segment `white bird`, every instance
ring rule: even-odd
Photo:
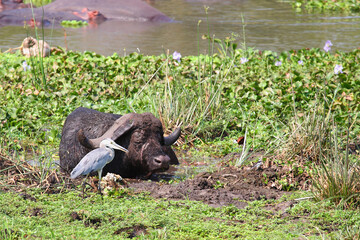
[[[74,179],[81,175],[86,175],[83,185],[83,195],[84,193],[84,187],[85,181],[90,173],[96,171],[98,172],[99,178],[98,190],[101,195],[100,183],[101,179],[102,171],[106,164],[112,161],[115,155],[114,148],[128,153],[127,149],[119,145],[109,138],[107,138],[100,142],[100,147],[92,151],[85,155],[72,171],[70,178]]]

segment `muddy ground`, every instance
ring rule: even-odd
[[[240,208],[246,207],[246,201],[265,199],[277,199],[284,195],[291,193],[288,190],[300,189],[305,190],[310,187],[310,179],[308,175],[304,173],[300,174],[289,168],[291,167],[275,165],[268,162],[255,169],[252,165],[240,168],[227,166],[218,166],[218,170],[214,172],[203,172],[198,174],[192,179],[169,184],[163,181],[147,181],[132,179],[126,179],[128,186],[136,191],[143,191],[150,192],[151,196],[158,198],[165,198],[171,200],[183,200],[185,199],[205,202],[211,206],[217,207],[231,204]],[[169,175],[164,174],[154,177],[158,179],[169,179]]]
[[[152,176],[152,180],[130,179],[124,179],[128,186],[122,186],[118,185],[118,187],[127,187],[134,190],[134,192],[149,192],[152,197],[159,198],[165,198],[171,200],[182,200],[186,199],[191,200],[201,201],[215,207],[233,204],[241,209],[247,205],[246,201],[265,199],[277,199],[284,195],[289,193],[289,190],[300,189],[305,190],[309,188],[310,184],[310,179],[308,174],[295,172],[296,168],[275,164],[269,161],[264,163],[257,167],[251,165],[239,168],[232,166],[226,166],[226,162],[233,162],[232,159],[223,158],[218,160],[216,165],[212,167],[213,171],[204,171],[187,180],[181,181],[176,178],[176,172],[163,173]],[[40,183],[38,181],[39,177],[36,170],[29,165],[20,165],[3,158],[0,162],[0,169],[2,169],[4,184],[0,189],[7,190],[11,184],[14,188],[33,187],[39,187],[43,188],[45,192],[54,193],[68,189],[72,189],[81,183],[82,179],[71,180],[68,176],[62,175],[58,175],[55,170],[48,174],[47,178]],[[96,181],[88,180],[96,191]],[[192,162],[190,167],[198,166],[202,162]],[[190,164],[186,162],[182,162],[180,166]],[[233,155],[230,158],[235,158],[239,156]],[[58,186],[64,187],[60,191]]]

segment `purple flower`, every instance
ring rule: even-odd
[[[26,71],[31,69],[31,68],[27,63],[25,60],[22,64],[23,69],[26,73]]]
[[[340,65],[335,65],[334,70],[334,74],[336,74],[343,73],[342,69],[344,68]]]
[[[299,65],[303,65],[305,63],[301,60],[299,60],[298,63]]]
[[[331,46],[333,46],[333,45],[330,40],[327,40],[323,48],[325,52],[327,52],[331,50]]]
[[[179,62],[182,60],[180,60],[181,58],[181,54],[179,52],[175,51],[173,54],[173,59]]]
[[[249,61],[247,58],[244,57],[240,59],[240,63],[243,64]]]
[[[276,61],[275,64],[275,66],[281,66],[282,64],[282,62],[280,61]]]

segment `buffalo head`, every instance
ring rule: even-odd
[[[124,177],[149,176],[153,173],[159,171],[167,170],[170,164],[178,164],[178,160],[170,146],[177,140],[180,135],[180,128],[176,129],[173,133],[165,137],[161,122],[152,113],[142,113],[144,114],[130,113],[123,116],[107,113],[102,113],[91,109],[79,108],[69,115],[64,125],[62,140],[60,144],[60,166],[66,170],[71,171],[86,153],[98,147],[101,141],[106,138],[110,138],[120,145],[128,149],[127,153],[116,151],[114,160],[104,167],[104,173],[109,172],[117,173]],[[65,131],[72,125],[76,128],[68,131]],[[73,136],[67,136],[69,131]],[[81,123],[73,121],[83,121]],[[70,142],[66,143],[67,138]],[[71,144],[72,139],[75,143]],[[79,115],[77,118],[73,115]],[[74,125],[69,123],[74,122]]]

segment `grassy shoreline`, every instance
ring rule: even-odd
[[[228,154],[241,151],[233,141],[247,132],[247,148],[264,150],[276,155],[276,160],[296,168],[309,166],[329,153],[335,138],[339,151],[335,154],[342,160],[347,143],[358,143],[360,136],[360,82],[359,49],[349,52],[327,52],[322,49],[304,49],[279,53],[250,49],[244,50],[238,49],[226,53],[209,56],[187,56],[177,60],[172,55],[145,56],[134,53],[124,57],[116,55],[106,57],[90,52],[81,53],[57,49],[50,58],[39,59],[35,58],[27,59],[18,55],[0,54],[0,157],[5,156],[17,161],[35,159],[48,166],[51,161],[56,160],[62,125],[67,115],[79,106],[88,107],[103,111],[124,114],[130,112],[151,112],[161,119],[165,128],[170,130],[181,124],[184,133],[179,149],[186,149],[195,154],[222,157]],[[139,235],[138,239],[228,239],[234,237],[253,239],[263,239],[267,237],[283,239],[332,237],[342,239],[358,236],[359,217],[356,211],[356,202],[345,210],[339,204],[327,199],[318,204],[310,200],[301,201],[287,211],[288,215],[284,216],[280,210],[269,212],[265,206],[274,205],[289,201],[286,197],[275,204],[272,200],[248,202],[248,208],[240,209],[233,207],[212,208],[202,203],[187,201],[176,202],[151,198],[145,195],[126,192],[101,200],[95,194],[82,201],[72,191],[56,194],[47,194],[38,189],[23,189],[37,200],[27,199],[15,192],[0,192],[1,206],[0,218],[2,222],[0,236],[5,239],[58,238],[94,239],[100,235],[105,239],[114,237],[127,238],[135,226],[146,231],[146,235]],[[317,146],[318,142],[325,150],[315,153],[303,146]],[[295,145],[305,138],[314,141],[316,145]],[[349,157],[352,164],[358,164],[358,152]],[[305,127],[310,126],[308,131],[298,132],[299,126]],[[80,220],[70,216],[74,210],[80,216]],[[318,132],[312,140],[307,136]],[[287,156],[281,159],[278,150]],[[302,191],[297,197],[309,195]],[[323,136],[326,141],[319,141],[318,136]],[[321,123],[329,123],[326,129]],[[1,176],[3,182],[7,176]],[[43,69],[38,65],[43,62]]]

